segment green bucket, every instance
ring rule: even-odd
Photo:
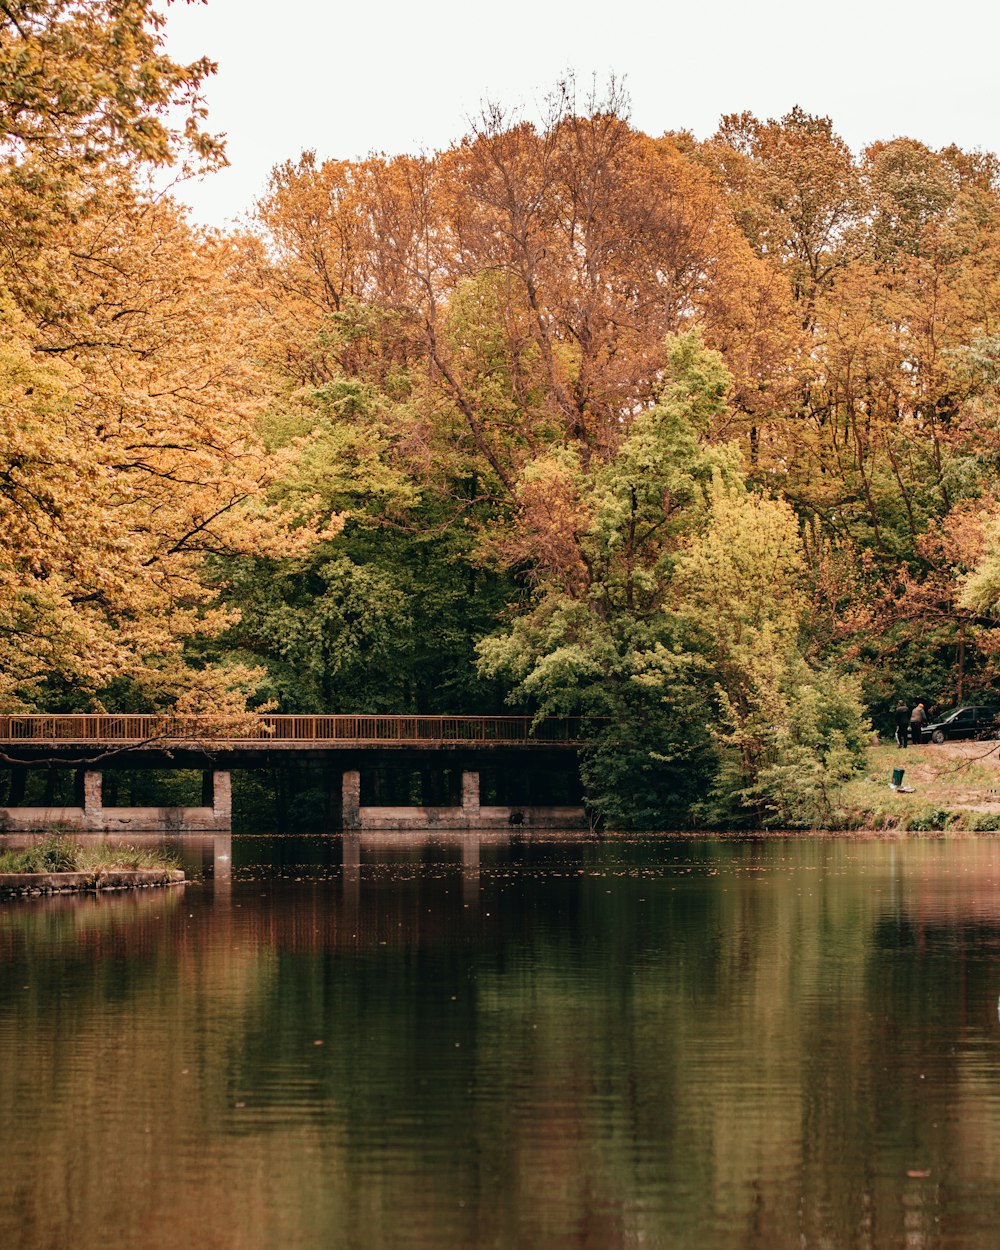
[[[901,768],[895,768],[892,772],[892,786],[896,788],[901,787],[905,770]]]

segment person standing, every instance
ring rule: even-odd
[[[913,709],[910,716],[910,727],[912,740],[915,745],[921,745],[923,740],[922,736],[924,727],[928,720],[924,703],[921,699]]]
[[[895,710],[895,739],[898,747],[904,750],[907,746],[910,721],[910,709],[904,701],[898,700]]]

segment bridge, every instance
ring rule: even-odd
[[[493,771],[575,769],[576,752],[592,727],[585,718],[457,715],[298,715],[244,714],[213,716],[162,714],[0,714],[0,763],[12,770],[5,806],[0,806],[0,832],[58,827],[89,832],[152,831],[174,832],[229,831],[232,821],[231,769],[281,767],[293,759],[307,759],[322,764],[342,829],[412,828],[481,829],[511,826],[578,828],[585,818],[581,804],[481,803],[480,770],[485,760]],[[119,768],[201,769],[203,776],[202,805],[183,808],[106,806],[103,799],[104,774]],[[417,805],[372,801],[362,804],[362,778],[410,768],[422,778],[447,773]],[[64,807],[23,805],[26,769],[41,766],[75,770],[76,803]],[[440,802],[442,786],[458,791],[445,804]]]
[[[97,750],[189,748],[199,750],[312,750],[359,748],[401,748],[446,749],[466,746],[535,748],[580,746],[587,718],[559,717],[448,715],[287,715],[253,714],[225,716],[158,714],[26,714],[0,716],[0,745],[26,753],[60,753],[72,748]]]

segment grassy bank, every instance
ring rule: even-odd
[[[838,795],[836,824],[842,829],[911,832],[943,831],[964,832],[1000,832],[1000,743],[983,741],[920,746],[901,750],[893,744],[871,747],[866,772],[845,786]],[[903,785],[911,794],[889,788],[894,768],[904,768]]]
[[[106,872],[146,870],[172,870],[179,866],[178,858],[162,848],[142,848],[130,845],[100,844],[84,845],[61,836],[52,836],[24,849],[6,851],[0,854],[0,873]]]

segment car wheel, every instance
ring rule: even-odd
[[[945,733],[941,730],[936,730],[932,733],[931,738],[932,742],[936,744],[942,744],[945,740]]]

